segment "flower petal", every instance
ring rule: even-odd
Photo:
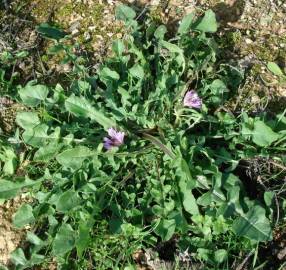
[[[104,137],[104,148],[108,150],[109,150],[113,147],[113,143],[112,140],[106,137]]]
[[[184,106],[197,108],[201,108],[202,102],[201,98],[198,95],[194,90],[191,90],[187,92],[184,98],[183,102]]]
[[[108,131],[108,135],[112,138],[116,137],[117,131],[113,128],[109,128]]]

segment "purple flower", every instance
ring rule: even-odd
[[[124,132],[120,132],[113,128],[109,128],[108,131],[108,133],[109,137],[104,137],[104,147],[108,150],[112,148],[112,147],[116,147],[121,145],[122,143],[123,145],[125,133]]]
[[[202,100],[201,99],[198,95],[194,90],[191,90],[187,92],[185,96],[183,101],[184,105],[184,106],[196,108],[201,108],[202,104]]]

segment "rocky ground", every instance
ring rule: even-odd
[[[153,19],[166,23],[173,27],[178,24],[183,15],[194,10],[203,10],[211,7],[215,12],[220,25],[218,36],[225,60],[238,65],[246,70],[246,79],[235,102],[235,106],[255,110],[280,106],[285,106],[286,96],[286,84],[266,69],[267,61],[274,61],[286,72],[286,2],[281,0],[148,0],[135,1],[131,0],[17,0],[3,1],[2,7],[0,2],[0,60],[5,64],[7,51],[14,55],[23,50],[29,54],[23,61],[21,57],[13,62],[13,71],[18,73],[18,78],[22,83],[35,78],[45,78],[68,71],[70,67],[57,65],[59,60],[47,54],[47,48],[50,43],[41,39],[35,30],[35,26],[45,22],[52,22],[71,34],[75,40],[82,45],[82,50],[86,51],[93,60],[99,63],[108,52],[113,39],[120,38],[124,35],[122,25],[115,20],[114,11],[116,5],[123,3],[132,5],[143,16],[148,9]],[[9,257],[9,253],[19,245],[23,236],[22,232],[16,231],[11,224],[11,217],[20,202],[16,200],[0,206],[0,263],[7,264]]]
[[[0,205],[0,270],[1,268],[1,263],[5,265],[9,265],[10,253],[16,249],[21,243],[25,236],[25,231],[21,230],[21,231],[13,227],[12,223],[12,219],[13,215],[24,201],[24,198],[19,197],[4,204]]]

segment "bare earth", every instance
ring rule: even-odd
[[[21,242],[25,235],[25,232],[17,229],[13,228],[12,221],[12,217],[22,203],[22,199],[20,198],[15,198],[15,199],[8,202],[2,205],[0,205],[0,266],[2,262],[2,264],[7,265],[9,261],[9,254],[16,249]]]

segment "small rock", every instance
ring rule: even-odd
[[[158,6],[160,4],[160,0],[152,0],[150,4],[150,5],[154,6]]]
[[[91,36],[89,32],[85,32],[84,34],[84,38],[86,42],[87,41],[91,40]]]
[[[285,258],[286,256],[286,247],[282,249],[282,251],[281,249],[277,255],[278,259],[281,260]]]
[[[96,26],[90,26],[89,25],[88,30],[93,31],[96,29]]]
[[[78,29],[74,29],[71,33],[72,36],[74,37],[78,35],[79,34],[79,30]]]
[[[72,32],[76,30],[80,27],[80,22],[78,21],[74,21],[76,22],[73,22],[69,28],[69,31]]]
[[[121,34],[123,33],[117,33],[116,36],[118,39],[121,39],[123,35]]]
[[[96,38],[101,40],[105,40],[104,39],[101,35],[95,35]]]
[[[251,102],[255,104],[259,103],[260,102],[260,98],[256,95],[255,95],[251,97]]]

